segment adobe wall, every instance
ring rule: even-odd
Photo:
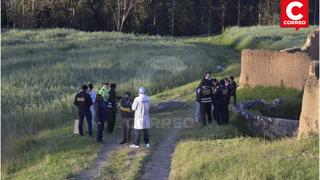
[[[298,137],[301,138],[301,137],[309,134],[310,133],[314,133],[319,134],[319,114],[320,116],[319,109],[319,71],[317,71],[319,68],[319,61],[314,61],[310,67],[309,76],[306,81],[304,91],[302,104],[302,108],[300,116],[300,120]]]
[[[241,73],[240,77],[239,82],[241,86],[249,85],[250,87],[261,86],[283,86],[289,88],[294,88],[299,90],[303,90],[305,81],[308,77],[309,67],[312,61],[311,57],[309,57],[306,53],[300,52],[291,53],[287,52],[283,52],[266,50],[252,50],[246,49],[241,51]]]

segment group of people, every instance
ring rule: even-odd
[[[149,148],[149,138],[150,118],[149,114],[150,104],[150,97],[146,95],[146,91],[144,87],[140,87],[138,93],[140,95],[133,100],[130,92],[125,92],[123,97],[117,95],[115,82],[109,86],[109,83],[103,82],[101,88],[97,93],[94,89],[92,84],[83,85],[81,91],[76,94],[74,103],[78,108],[78,114],[79,122],[78,127],[80,136],[84,136],[83,127],[84,117],[87,121],[88,125],[88,132],[90,136],[93,136],[92,127],[93,129],[93,122],[96,121],[97,128],[96,141],[102,143],[103,134],[105,123],[107,126],[107,132],[112,133],[114,129],[117,111],[120,111],[121,123],[123,131],[123,139],[119,144],[131,143],[131,138],[132,128],[134,128],[135,136],[134,143],[129,147],[134,148],[139,148],[140,138],[143,131],[145,146]]]
[[[225,124],[229,123],[229,112],[228,108],[232,97],[233,97],[233,105],[236,106],[236,95],[237,85],[234,80],[234,77],[232,76],[222,79],[219,82],[216,78],[212,78],[210,72],[206,72],[206,74],[196,89],[196,122],[202,121],[202,124],[205,126],[207,123],[212,124],[213,118],[217,121],[218,125]]]
[[[139,148],[140,139],[142,132],[144,141],[146,147],[150,147],[149,142],[150,116],[149,117],[150,101],[150,97],[146,95],[146,91],[144,87],[140,87],[138,91],[139,95],[133,100],[130,92],[125,92],[123,97],[117,95],[115,82],[110,84],[105,82],[97,93],[94,89],[92,84],[83,85],[81,91],[76,94],[74,103],[78,108],[78,115],[79,121],[78,128],[80,137],[84,135],[83,130],[83,126],[84,118],[86,118],[88,125],[88,132],[90,136],[93,136],[92,128],[95,119],[97,127],[96,141],[102,143],[103,134],[105,123],[107,126],[107,132],[112,133],[115,127],[116,115],[119,110],[120,112],[121,122],[123,133],[123,139],[119,144],[131,143],[131,137],[132,129],[134,129],[134,143],[129,147],[134,148]],[[212,124],[214,118],[218,124],[227,124],[229,121],[229,114],[228,107],[233,96],[233,105],[236,105],[236,93],[237,85],[234,80],[233,76],[219,80],[211,77],[211,73],[208,71],[196,89],[196,122],[202,121],[203,125]]]

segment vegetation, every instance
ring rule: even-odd
[[[296,31],[293,29],[282,29],[277,26],[252,26],[250,27],[234,27],[228,28],[221,34],[216,36],[202,37],[198,37],[190,39],[189,42],[199,42],[211,44],[216,45],[230,46],[237,50],[241,50],[246,48],[253,49],[264,49],[279,50],[287,48],[296,47],[302,47],[306,40],[306,35],[311,32],[315,30],[318,26],[310,26],[309,28]]]
[[[213,126],[204,131],[201,129],[192,130],[195,132],[189,133],[189,136],[185,136],[185,140],[181,141],[176,147],[173,158],[170,175],[170,179],[315,179],[319,177],[318,170],[319,163],[318,160],[318,137],[316,136],[298,142],[295,138],[287,138],[274,141],[265,141],[259,138],[242,137],[224,138],[231,135],[225,131],[225,128]],[[197,137],[196,138],[192,135],[195,134],[206,140],[202,140]],[[220,134],[212,138],[215,133]]]
[[[61,128],[53,130],[45,130],[35,136],[24,138],[14,145],[16,146],[10,148],[10,151],[2,151],[1,174],[1,179],[19,179],[23,180],[28,179],[62,179],[73,176],[90,165],[91,161],[96,157],[101,145],[95,143],[94,139],[87,136],[81,137],[72,134],[72,124],[68,123],[67,125]]]
[[[75,108],[72,104],[74,96],[82,83],[93,82],[96,89],[100,86],[101,81],[117,82],[120,96],[124,91],[130,90],[134,93],[141,84],[147,87],[154,103],[175,99],[186,100],[190,105],[194,100],[194,89],[198,84],[203,72],[211,70],[215,73],[214,77],[219,78],[231,75],[238,76],[240,72],[240,52],[224,46],[234,46],[230,44],[225,44],[218,37],[198,38],[176,38],[115,33],[99,32],[90,33],[65,29],[53,29],[49,30],[4,30],[2,34],[2,75],[1,97],[3,105],[2,110],[2,160],[1,175],[10,179],[34,178],[32,179],[54,179],[73,178],[77,173],[85,168],[96,156],[101,146],[95,144],[93,139],[87,137],[81,138],[71,135],[73,121],[76,117]],[[107,178],[128,176],[133,178],[139,176],[141,165],[151,152],[143,150],[132,157],[127,147],[113,152],[116,161],[109,162],[102,173],[102,177]],[[243,88],[238,91],[239,100],[263,98],[269,100],[279,97],[294,99],[301,97],[301,92],[280,88]],[[239,119],[233,115],[233,125],[211,129],[211,128],[188,130],[186,137],[194,136],[197,141],[206,139],[238,137],[241,131]],[[154,145],[161,139],[168,129],[157,129],[151,134]],[[162,114],[168,117],[185,115],[193,118],[192,109],[187,109],[187,113],[174,113]],[[291,41],[285,41],[284,47],[291,47]],[[306,36],[300,35],[299,40],[302,44]],[[247,31],[249,36],[251,32],[244,28],[238,31]],[[218,66],[225,68],[223,72],[216,67]],[[221,133],[216,136],[212,131]],[[203,131],[203,135],[197,134]],[[244,35],[239,39],[247,37]]]
[[[30,31],[10,30],[2,33],[2,102],[6,105],[2,109],[2,133],[4,142],[9,144],[4,150],[10,146],[10,138],[25,134],[35,133],[42,129],[57,127],[66,122],[71,121],[76,117],[75,109],[72,104],[75,93],[80,88],[82,83],[93,82],[97,90],[102,81],[117,82],[120,96],[125,90],[135,93],[139,86],[145,85],[151,95],[168,88],[175,87],[197,79],[208,69],[212,69],[217,65],[214,60],[195,45],[185,43],[181,40],[171,38],[152,36],[138,36],[131,34],[109,33],[103,32],[87,33],[78,31],[62,29],[52,29],[50,30],[36,30]]]
[[[223,32],[226,27],[235,26],[274,25],[279,25],[280,19],[280,0],[266,1],[256,0],[252,1],[230,0],[219,0],[215,1],[211,0],[134,0],[64,0],[3,0],[1,4],[1,23],[2,27],[35,28],[52,28],[56,27],[73,28],[88,31],[120,31],[150,34],[171,35],[184,35],[215,34]],[[310,24],[319,24],[318,10],[319,0],[310,0],[309,11]]]
[[[170,179],[314,179],[319,176],[318,167],[319,166],[318,155],[319,151],[318,146],[319,136],[313,136],[299,141],[295,138],[286,138],[275,140],[268,140],[261,137],[249,137],[244,120],[236,115],[232,113],[230,119],[231,123],[228,125],[218,126],[215,124],[211,126],[194,128],[195,129],[185,129],[181,140],[176,147],[171,166]],[[239,89],[238,94],[240,101],[252,99],[259,99],[263,98],[269,100],[279,97],[289,100],[297,99],[301,98],[301,92],[292,89],[288,89],[271,87],[258,87],[256,88],[245,88]],[[284,106],[277,111],[280,116],[288,115],[287,111],[292,110],[290,106]]]
[[[259,105],[251,109],[248,110],[265,116],[281,118],[297,120],[300,119],[301,108],[302,104],[302,99],[299,99],[295,100],[284,100],[280,105],[275,108],[270,108],[263,105]]]

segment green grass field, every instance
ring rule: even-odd
[[[102,81],[117,82],[120,94],[128,90],[134,92],[141,84],[147,87],[154,103],[174,99],[185,100],[190,106],[194,100],[194,90],[204,72],[210,70],[216,73],[215,77],[221,78],[230,75],[239,76],[240,70],[240,49],[253,47],[258,48],[279,49],[303,45],[307,32],[312,31],[315,27],[300,31],[296,34],[290,30],[284,30],[273,26],[269,27],[232,28],[227,30],[222,34],[214,37],[188,38],[177,38],[103,32],[95,32],[91,33],[65,29],[35,30],[6,30],[2,32],[2,84],[1,88],[2,110],[2,157],[1,176],[7,179],[58,179],[71,178],[88,166],[101,147],[94,143],[94,139],[82,138],[72,135],[73,121],[76,117],[76,110],[72,103],[75,94],[83,83],[93,82],[97,89]],[[233,116],[234,123],[228,127],[188,130],[185,135],[186,140],[179,144],[174,157],[173,168],[170,177],[174,179],[195,177],[196,171],[180,171],[175,165],[185,161],[188,156],[175,156],[183,148],[187,151],[199,142],[199,151],[208,148],[205,139],[215,147],[215,137],[234,138],[220,141],[236,145],[242,140],[240,127],[242,124],[237,121],[237,117]],[[138,176],[142,164],[150,153],[143,151],[135,159],[131,158],[129,148],[122,148],[114,152],[117,162],[110,162],[104,171],[108,174],[101,174],[104,179],[127,176],[133,179]],[[289,99],[301,99],[301,92],[270,87],[257,89],[245,88],[239,91],[239,99],[260,98],[270,99],[284,95]],[[284,147],[278,150],[285,154],[284,149],[293,146],[302,151],[314,153],[315,139],[305,140],[311,146],[305,146],[291,139],[285,139],[275,142]],[[243,141],[251,147],[265,148],[260,139],[250,138]],[[261,152],[255,151],[257,159],[264,157],[277,147],[271,141],[266,150]],[[310,169],[311,175],[314,175],[314,161],[307,162],[303,161],[302,170]],[[214,157],[218,151],[223,151],[226,155],[222,160],[228,161],[228,155],[233,156],[235,152],[229,152],[228,148],[222,148],[212,152]],[[157,143],[163,136],[166,131],[155,131],[152,138]],[[284,166],[286,171],[298,164],[289,163]],[[219,72],[215,69],[217,65],[226,67],[225,71]],[[204,167],[212,161],[199,161],[199,165]],[[238,169],[234,171],[251,175],[249,171]],[[245,161],[249,164],[254,162],[247,155]],[[238,151],[249,154],[254,152],[247,149]],[[209,173],[204,176],[209,177],[219,175]],[[268,177],[259,171],[261,177]],[[129,161],[133,166],[126,166]],[[220,168],[229,167],[222,164]],[[268,165],[262,163],[261,168]],[[216,158],[211,160],[216,163]],[[188,137],[192,137],[189,143]],[[274,38],[275,34],[280,37]],[[278,177],[283,177],[281,173]]]
[[[83,83],[93,82],[97,89],[102,81],[118,82],[118,90],[121,94],[125,91],[131,91],[134,95],[140,85],[146,86],[150,94],[154,94],[163,90],[178,86],[200,78],[205,71],[212,69],[221,62],[228,61],[223,64],[239,61],[237,54],[232,50],[226,49],[219,54],[225,53],[225,60],[215,61],[215,56],[207,53],[196,45],[187,43],[182,40],[168,37],[146,36],[100,32],[88,33],[79,31],[63,29],[53,29],[49,30],[9,30],[2,33],[2,101],[5,105],[2,109],[2,133],[4,142],[9,144],[18,136],[35,133],[40,130],[57,127],[74,119],[76,114],[72,102],[75,94]]]

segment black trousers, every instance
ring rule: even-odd
[[[121,117],[122,126],[123,132],[123,141],[129,143],[130,143],[131,139],[131,134],[133,126],[133,120],[134,122],[133,118],[125,118]]]
[[[236,106],[237,98],[236,94],[232,95],[234,96],[230,96],[233,97],[233,105]]]
[[[229,116],[228,103],[226,102],[221,102],[221,114],[220,112],[221,116],[220,114],[221,119],[221,123],[224,124],[228,124],[229,122]]]
[[[201,118],[202,118],[203,125],[206,125],[206,121],[208,120],[208,123],[211,124],[212,124],[212,111],[211,113],[212,107],[212,103],[200,103]],[[206,117],[207,115],[207,119]]]
[[[96,122],[97,124],[97,133],[96,138],[97,142],[102,142],[103,135],[104,125],[104,121],[98,121]]]
[[[149,133],[148,129],[135,129],[135,139],[134,143],[135,145],[139,145],[140,141],[140,137],[143,130],[144,142],[146,144],[150,143],[149,142]]]
[[[108,110],[107,115],[107,129],[108,133],[112,133],[114,129],[116,117],[116,111],[114,110]]]
[[[221,116],[222,108],[221,103],[217,100],[215,100],[214,103],[214,112],[213,112],[215,120],[217,121],[218,125],[222,124],[222,114]]]
[[[88,131],[90,136],[92,136],[92,122],[91,124],[92,115],[90,110],[86,111],[80,111],[78,112],[79,120],[79,127],[78,125],[79,131],[79,133],[82,137],[83,135],[83,124],[84,118],[86,118],[88,125]]]

